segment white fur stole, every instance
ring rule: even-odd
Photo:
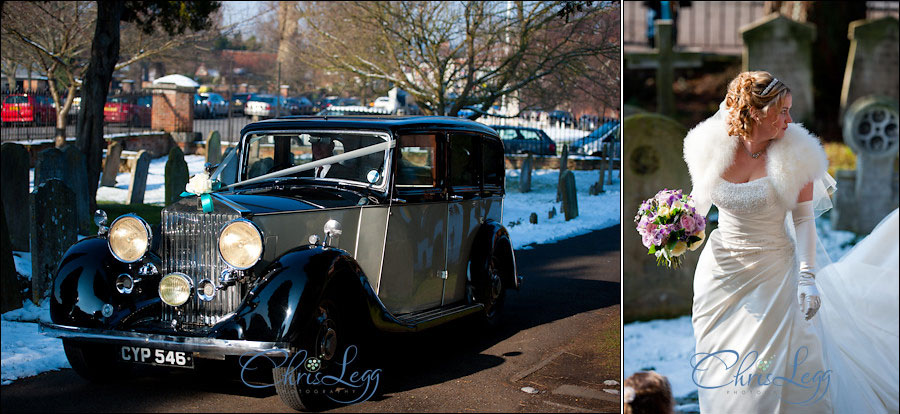
[[[775,140],[767,150],[766,171],[781,204],[789,210],[795,207],[800,190],[808,183],[821,176],[827,169],[828,161],[823,148],[818,139],[800,124],[790,123],[783,138]],[[739,141],[738,137],[727,135],[726,129],[723,119],[710,118],[697,125],[689,131],[684,141],[684,158],[687,164],[692,181],[693,188],[691,193],[700,211],[705,215],[711,203],[710,193],[717,180],[732,163]]]

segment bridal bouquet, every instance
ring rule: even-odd
[[[634,220],[637,230],[641,236],[643,245],[649,249],[648,253],[656,256],[658,265],[666,264],[669,268],[677,268],[680,264],[684,253],[688,250],[694,251],[701,245],[705,237],[706,218],[697,212],[690,195],[684,195],[681,190],[672,190],[664,189],[651,198],[642,203]]]

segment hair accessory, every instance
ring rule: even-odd
[[[760,95],[764,96],[772,89],[776,86],[779,81],[777,78],[773,78],[772,82],[764,89]]]
[[[623,397],[626,404],[629,404],[633,402],[635,398],[636,394],[634,388],[630,386],[625,386],[623,389]]]

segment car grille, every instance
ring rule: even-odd
[[[164,276],[174,272],[181,272],[187,275],[196,287],[201,280],[209,279],[218,285],[219,275],[227,266],[218,255],[217,241],[219,230],[228,222],[239,217],[235,212],[231,214],[215,212],[209,214],[173,211],[162,211],[162,240],[161,244],[163,272]],[[182,314],[177,314],[176,308],[163,303],[162,320],[170,323],[177,315],[179,323],[185,327],[211,326],[236,309],[241,300],[240,285],[235,285],[217,293],[212,301],[206,302],[201,300],[194,291],[189,300],[178,308]]]

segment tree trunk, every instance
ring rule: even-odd
[[[82,107],[78,117],[76,132],[76,145],[85,156],[87,167],[91,211],[96,210],[96,198],[102,159],[102,151],[106,147],[103,136],[103,109],[115,66],[119,58],[120,36],[120,22],[126,3],[117,1],[98,1],[96,26],[93,38],[90,62],[86,72],[82,95]]]

